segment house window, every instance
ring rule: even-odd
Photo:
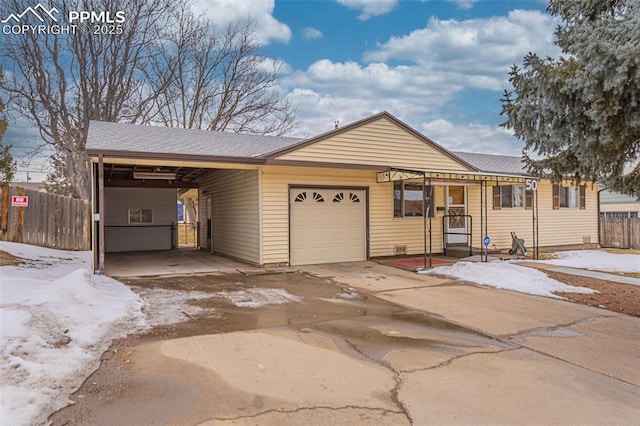
[[[525,191],[523,186],[519,185],[507,185],[503,186],[493,186],[493,209],[496,210],[503,208],[523,207],[525,204],[525,199],[527,204],[526,208],[531,208],[533,199],[532,196],[532,191]]]
[[[153,209],[128,208],[128,220],[129,224],[134,224],[153,223]]]
[[[586,209],[586,185],[581,185],[578,187],[567,187],[555,184],[553,186],[553,209],[566,208],[575,208]]]
[[[530,210],[533,209],[534,199],[534,192],[536,191],[530,190],[525,190],[525,208]]]
[[[433,193],[433,187],[429,186],[424,187],[422,183],[400,181],[396,181],[394,184],[393,198],[394,196],[394,217],[412,217],[423,216],[423,198],[426,202],[426,207],[429,217],[434,217],[434,213],[432,205]]]

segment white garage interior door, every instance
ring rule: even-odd
[[[366,208],[365,191],[360,189],[292,188],[290,192],[290,265],[299,265],[366,260]]]

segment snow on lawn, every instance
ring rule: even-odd
[[[0,267],[0,419],[0,424],[23,425],[44,424],[49,414],[67,405],[68,398],[99,365],[101,356],[114,339],[156,326],[183,322],[195,315],[209,314],[206,309],[189,303],[194,300],[223,296],[239,306],[253,307],[299,301],[298,297],[280,289],[254,289],[215,293],[130,287],[108,277],[91,274],[91,253],[63,251],[0,241],[0,249],[20,258],[20,265]]]
[[[580,268],[603,271],[616,272],[640,273],[640,255],[634,254],[616,254],[601,250],[576,250],[574,251],[554,252],[555,259],[541,260],[539,262],[561,266]]]
[[[1,388],[0,418],[2,423],[15,425],[44,423],[48,414],[66,405],[69,394],[98,366],[101,354],[107,349],[112,339],[126,335],[134,327],[140,327],[145,323],[140,310],[142,302],[130,289],[121,283],[105,276],[96,276],[90,273],[90,253],[61,251],[14,243],[0,242],[0,249],[25,260],[21,265],[0,267],[0,358]]]
[[[580,293],[590,294],[596,291],[585,287],[570,286],[550,278],[541,271],[507,262],[499,261],[484,263],[460,261],[452,265],[436,267],[428,270],[422,270],[418,273],[443,275],[492,287],[554,298],[562,298],[553,292]]]

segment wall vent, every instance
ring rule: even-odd
[[[408,251],[407,250],[407,245],[394,245],[394,255],[406,255]]]

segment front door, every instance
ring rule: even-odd
[[[449,215],[446,220],[447,230],[451,234],[447,234],[447,244],[467,244],[467,219],[464,215],[466,214],[466,187],[458,185],[447,186],[447,214]]]

